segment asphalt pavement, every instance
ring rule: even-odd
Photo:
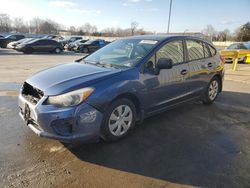
[[[6,78],[0,73],[0,93],[0,187],[112,187],[190,187],[250,187],[250,83],[225,79],[223,91],[213,105],[206,106],[199,102],[189,103],[147,119],[141,125],[137,125],[126,138],[118,142],[112,143],[99,142],[75,145],[65,145],[57,141],[38,137],[28,128],[18,115],[17,96],[19,87],[23,80],[31,72],[54,65],[56,63],[61,63],[65,60],[77,59],[80,55],[40,55],[42,54],[9,56],[0,54],[0,67],[5,68],[7,59],[10,67],[0,71],[10,75]],[[29,67],[29,71],[22,70],[21,61],[24,67]],[[18,78],[14,78],[17,70]],[[46,64],[41,63],[46,60]]]

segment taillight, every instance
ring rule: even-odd
[[[221,63],[225,63],[225,58],[224,57],[220,55],[220,60],[223,62]]]

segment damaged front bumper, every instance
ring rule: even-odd
[[[47,97],[42,97],[37,104],[32,103],[25,98],[21,93],[19,99],[20,117],[25,121],[29,128],[33,131],[39,136],[58,140],[64,142],[70,142],[86,141],[99,138],[100,128],[102,122],[103,114],[87,103],[83,103],[77,106],[73,107],[58,108],[52,105],[45,105],[44,103]]]

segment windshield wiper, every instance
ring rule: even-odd
[[[102,63],[98,61],[90,61],[92,62],[88,61],[82,61],[85,63],[94,65],[98,66],[112,68],[110,67],[114,68],[118,68],[112,64],[104,63]]]

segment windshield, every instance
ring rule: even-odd
[[[97,40],[89,40],[84,43],[86,44],[91,44],[95,41]]]
[[[73,42],[73,44],[81,43],[79,42],[82,41],[82,39],[79,39]]]
[[[14,35],[8,35],[4,37],[7,38],[9,38]]]
[[[246,44],[242,43],[236,43],[238,44],[233,44],[228,47],[227,49],[248,49],[248,46]]]
[[[250,50],[250,43],[246,43],[244,44],[247,48],[248,49]]]
[[[89,62],[94,62],[104,64],[114,65],[126,67],[131,67],[138,63],[143,57],[149,53],[152,48],[156,45],[158,41],[154,40],[131,39],[130,39],[120,39],[102,48],[101,49],[85,58],[84,61]]]
[[[40,40],[42,39],[37,38],[39,39],[34,38],[34,39],[29,40],[23,43],[24,44],[30,44]]]

